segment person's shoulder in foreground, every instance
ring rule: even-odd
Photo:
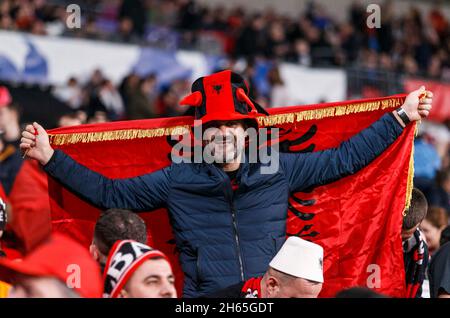
[[[429,270],[430,288],[430,292],[431,298],[450,298],[450,242],[447,242],[439,248],[433,256],[431,261]]]

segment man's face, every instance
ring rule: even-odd
[[[67,296],[62,292],[61,283],[54,278],[46,277],[41,277],[21,276],[17,278],[17,282],[10,291],[8,297],[11,298],[64,298]]]
[[[440,238],[441,230],[436,227],[431,223],[425,219],[421,223],[420,227],[422,231],[425,236],[427,244],[430,250],[435,250],[439,248],[439,242]]]
[[[174,276],[169,263],[164,259],[157,259],[155,260],[147,260],[141,264],[137,270],[133,274],[123,290],[121,292],[121,296],[125,298],[176,298],[177,295],[174,283]]]
[[[421,224],[417,224],[416,226],[411,229],[408,230],[402,229],[401,233],[402,241],[406,241],[410,239],[413,235],[416,230],[419,226]]]
[[[285,282],[282,280],[276,279],[278,282],[270,284],[273,285],[266,290],[268,291],[267,296],[269,298],[317,298],[322,288],[322,283],[316,282],[301,278],[297,278]]]
[[[0,130],[2,130],[6,127],[7,127],[9,123],[14,122],[15,122],[18,120],[16,111],[13,110],[8,107],[0,107]]]
[[[243,121],[236,120],[234,121],[216,121],[205,124],[203,128],[204,131],[203,136],[205,143],[206,152],[212,155],[215,163],[228,163],[234,161],[237,157],[241,155],[245,144],[245,129]]]
[[[64,116],[60,118],[58,124],[59,127],[65,127],[81,125],[82,123],[80,119],[80,118],[73,116]]]

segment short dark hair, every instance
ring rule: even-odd
[[[426,199],[424,195],[421,191],[414,187],[412,191],[411,203],[409,209],[405,211],[406,214],[403,219],[403,224],[402,228],[405,230],[409,230],[417,225],[422,222],[422,220],[426,217],[428,208],[428,204]]]
[[[437,184],[439,185],[443,185],[450,177],[450,169],[443,169],[445,170],[438,171],[435,178]]]
[[[444,208],[437,206],[431,206],[428,210],[425,219],[435,227],[439,229],[441,229],[445,227],[448,223],[448,216],[446,211]]]
[[[336,294],[335,298],[388,298],[388,297],[382,294],[376,292],[368,288],[364,287],[353,287],[351,288],[342,290]]]
[[[110,250],[116,241],[121,240],[130,239],[145,244],[147,243],[147,229],[144,220],[138,215],[129,210],[119,209],[108,209],[102,213],[96,223],[94,231],[94,243],[102,254],[108,255]]]

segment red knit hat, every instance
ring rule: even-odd
[[[79,286],[74,286],[73,290],[83,297],[88,298],[96,298],[101,297],[102,291],[102,283],[100,270],[98,265],[93,259],[86,248],[81,245],[70,238],[61,234],[55,233],[45,242],[40,245],[32,252],[21,261],[14,261],[4,258],[0,260],[0,280],[10,283],[12,283],[16,274],[20,274],[37,277],[52,277],[57,279],[66,284],[68,280],[74,275],[79,275],[79,279],[73,279],[79,282]]]
[[[182,99],[180,103],[182,105],[195,106],[195,119],[202,121],[202,124],[212,121],[241,120],[249,119],[257,123],[257,117],[269,114],[259,105],[248,97],[249,90],[248,85],[239,74],[227,70],[197,79],[192,85],[191,94]]]

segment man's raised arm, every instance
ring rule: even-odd
[[[282,154],[280,163],[288,179],[291,191],[298,191],[309,188],[313,186],[326,184],[334,181],[351,174],[355,173],[370,163],[395,141],[402,132],[408,121],[416,121],[428,116],[431,109],[432,97],[432,93],[425,91],[424,86],[419,89],[412,92],[407,96],[399,114],[397,110],[389,114],[386,114],[373,124],[348,140],[343,142],[336,148],[305,154]]]
[[[22,134],[20,149],[26,152],[27,156],[38,161],[43,165],[46,172],[60,182],[69,189],[84,199],[97,206],[103,208],[124,208],[134,210],[150,210],[162,206],[166,200],[169,189],[169,179],[170,167],[149,174],[127,179],[111,179],[93,171],[78,163],[60,150],[53,150],[50,145],[47,133],[43,127],[36,123],[32,125],[28,125]]]

